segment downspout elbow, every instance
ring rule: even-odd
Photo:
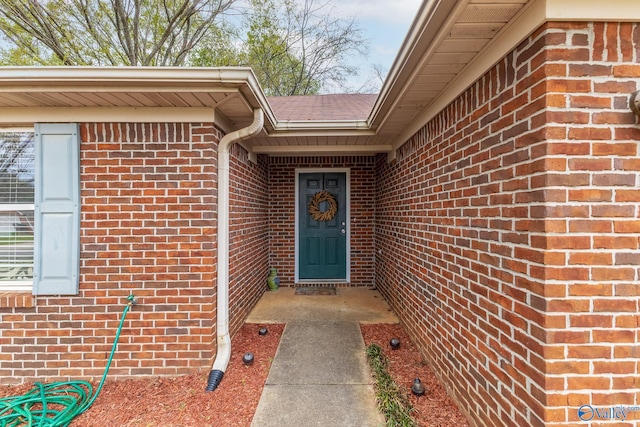
[[[206,391],[214,391],[221,382],[229,362],[231,354],[231,341],[229,331],[229,286],[228,279],[229,273],[228,269],[229,237],[229,149],[235,143],[254,136],[263,129],[264,119],[264,114],[261,108],[256,108],[254,112],[254,121],[248,126],[225,135],[220,141],[218,148],[218,228],[217,294],[217,348],[216,357],[209,375]]]
[[[218,145],[218,155],[222,152],[228,153],[229,148],[235,143],[242,141],[257,134],[263,129],[264,121],[264,114],[262,108],[256,108],[254,111],[254,119],[252,123],[246,127],[237,130],[223,136]]]

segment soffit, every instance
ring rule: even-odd
[[[491,42],[498,37],[515,17],[521,14],[529,0],[471,0],[467,1],[443,0],[435,2],[425,2],[420,10],[400,53],[383,88],[382,95],[372,113],[371,124],[382,135],[401,135],[421,114],[427,108],[437,100],[448,87],[484,53],[489,49]],[[515,46],[520,40],[511,40],[511,47]],[[480,75],[487,70],[477,70]]]
[[[231,130],[246,126],[252,122],[252,110],[266,102],[251,70],[246,68],[231,68],[227,69],[152,67],[138,68],[124,67],[0,67],[0,111],[4,122],[10,122],[9,117],[15,117],[14,122],[40,121],[51,120],[60,117],[61,111],[69,120],[70,114],[85,120],[89,117],[117,116],[119,111],[131,121],[165,121],[174,113],[184,117],[193,117],[192,122],[204,118],[215,120]],[[267,122],[271,128],[272,119]]]

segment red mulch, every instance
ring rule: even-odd
[[[178,377],[160,377],[151,379],[107,381],[99,396],[89,410],[71,422],[71,427],[101,427],[110,426],[133,427],[174,427],[203,426],[246,427],[250,425],[255,411],[284,327],[282,324],[261,325],[257,324],[245,324],[232,338],[232,354],[228,368],[220,385],[214,392],[206,393],[204,389],[207,383],[208,371],[201,373]],[[26,385],[0,387],[0,396],[16,395],[23,394],[31,388],[32,384]],[[243,366],[242,357],[247,352],[253,352],[255,362],[249,367]],[[268,333],[262,337],[257,331],[262,327],[268,327]]]
[[[207,381],[208,372],[178,377],[159,377],[151,379],[107,381],[101,393],[91,408],[72,422],[71,427],[98,427],[111,426],[134,427],[185,427],[194,426],[249,427],[255,411],[284,327],[282,324],[245,324],[232,339],[232,354],[230,364],[218,389],[211,393],[204,392]],[[390,360],[390,372],[398,384],[409,390],[415,377],[420,377],[429,391],[424,397],[410,396],[415,409],[414,414],[422,427],[443,426],[468,426],[464,418],[433,375],[400,325],[392,324],[361,325],[366,344],[379,343]],[[31,389],[32,383],[18,386],[0,386],[0,396],[20,395]],[[255,357],[254,365],[247,367],[242,363],[242,357],[247,352],[252,352]],[[391,351],[388,342],[394,336],[401,340],[400,350]],[[264,337],[257,334],[260,327],[267,327],[269,332]]]
[[[397,324],[362,324],[361,329],[366,346],[375,343],[380,345],[389,360],[389,371],[395,382],[409,394],[414,410],[413,415],[421,427],[448,427],[469,426],[467,421],[448,395],[443,387],[425,362],[401,325]],[[415,378],[419,378],[428,391],[424,396],[416,397],[410,391]],[[392,338],[397,338],[402,342],[398,350],[392,350],[389,343]]]

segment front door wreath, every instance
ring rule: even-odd
[[[337,203],[334,196],[330,193],[326,191],[322,190],[314,194],[310,202],[308,207],[308,211],[312,218],[316,221],[323,222],[330,221],[336,215],[337,211]],[[324,211],[320,211],[320,205],[323,201],[328,203],[328,208]]]

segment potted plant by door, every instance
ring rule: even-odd
[[[269,288],[269,290],[274,291],[278,289],[280,281],[279,277],[277,277],[277,272],[275,268],[270,268],[270,270],[269,275],[267,279],[267,283]]]

